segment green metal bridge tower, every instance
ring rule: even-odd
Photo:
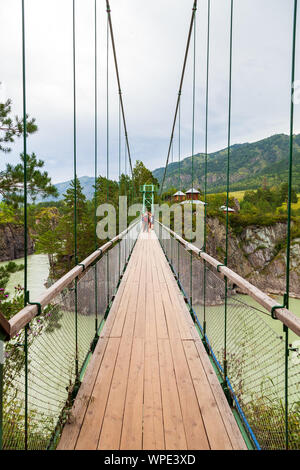
[[[143,193],[143,215],[147,209],[151,209],[152,214],[154,211],[154,193],[157,192],[158,188],[156,185],[150,184],[145,184],[141,186],[140,187],[140,192]]]

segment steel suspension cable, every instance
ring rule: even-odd
[[[78,263],[77,244],[77,135],[76,130],[77,132],[76,97],[76,36],[75,21],[76,15],[75,4],[75,0],[73,0],[72,31],[73,60],[73,160],[74,182],[74,251],[75,265],[79,264]],[[76,380],[79,381],[79,371],[78,348],[78,280],[79,279],[75,278],[75,287],[74,291],[75,301],[75,364],[75,370]]]
[[[204,239],[203,250],[206,251],[207,231],[207,170],[208,148],[208,118],[209,96],[209,75],[210,53],[210,0],[208,0],[207,7],[207,42],[206,65],[206,82],[205,115],[205,152],[204,185],[204,203],[205,201],[204,210]],[[203,266],[203,328],[204,344],[207,349],[206,336],[206,283],[207,269],[206,262],[204,259]]]
[[[107,20],[107,35],[106,42],[107,40],[106,47],[106,170],[107,186],[106,188],[107,190],[106,199],[108,203],[109,195],[109,25]]]
[[[27,192],[27,122],[26,99],[26,62],[25,39],[25,0],[22,0],[22,73],[23,95],[23,138],[24,170],[24,306],[25,308],[29,300],[28,297],[28,285],[27,281],[28,269],[28,220],[27,207],[28,203]],[[25,326],[24,351],[25,358],[24,367],[24,395],[25,399],[24,414],[24,437],[25,451],[28,447],[28,325]]]
[[[106,165],[107,187],[106,201],[108,204],[109,196],[109,18],[107,18],[107,33],[106,44],[107,48],[106,53],[106,132]],[[107,305],[109,305],[109,251],[106,254],[106,272],[107,294]]]
[[[287,242],[287,250],[286,254],[287,258],[286,281],[286,306],[288,309],[289,303],[290,277],[289,275],[290,269],[290,256],[291,234],[291,210],[292,188],[293,157],[293,144],[294,138],[293,134],[294,130],[294,87],[295,77],[296,55],[296,48],[297,26],[297,0],[294,0],[293,27],[292,59],[291,84],[291,94],[290,117],[290,133],[289,156],[289,161],[288,184],[288,202],[287,206],[288,210]]]
[[[225,256],[224,263],[226,267],[228,263],[228,242],[229,220],[228,214],[229,196],[230,174],[230,161],[231,139],[231,112],[232,90],[232,60],[233,38],[233,18],[234,0],[231,0],[230,7],[230,39],[229,62],[229,83],[228,106],[228,130],[227,153],[227,166],[226,189],[226,228],[225,251]],[[225,275],[225,289],[224,322],[224,386],[227,387],[226,379],[227,377],[227,320],[228,298],[228,280]]]
[[[194,19],[197,8],[197,0],[194,1],[188,36],[185,52],[184,61],[181,76],[179,90],[178,95],[173,122],[170,140],[168,150],[165,168],[163,177],[161,185],[160,196],[162,193],[166,175],[167,167],[168,166],[171,149],[172,142],[173,142],[175,126],[176,124],[179,105],[182,89],[185,73],[186,67],[192,32],[194,23]]]
[[[127,128],[123,102],[119,71],[117,58],[116,51],[114,36],[111,17],[111,10],[109,2],[109,0],[106,0],[107,11],[109,27],[112,46],[114,60],[118,86],[118,90],[120,98],[121,107],[123,123],[126,143],[127,148],[130,167],[131,173],[133,176],[133,171],[131,158],[131,154],[129,144]]]
[[[179,170],[179,191],[181,191],[181,102],[179,98],[178,120],[178,152]]]
[[[76,135],[77,127],[77,120],[76,111],[77,113],[76,104],[76,42],[75,19],[75,0],[73,0],[73,30],[72,28],[73,36],[73,160],[74,182],[74,246],[75,266],[78,262],[77,255],[77,133]]]
[[[118,133],[119,142],[118,153],[118,170],[119,183],[118,194],[120,199],[121,193],[121,107],[120,98],[119,100],[119,111],[118,116],[119,120]],[[119,277],[121,274],[121,243],[119,243]],[[120,234],[120,205],[119,203],[118,223],[118,231]]]
[[[192,194],[191,215],[191,234],[193,230],[193,208],[194,186],[194,157],[195,135],[195,94],[196,72],[196,10],[193,19],[194,42],[193,47],[193,75],[192,98],[192,103],[193,101],[192,108],[192,172],[191,176],[192,180]],[[193,256],[190,252],[190,305],[192,309],[193,301]]]
[[[181,191],[181,102],[179,98],[178,118],[178,151],[179,171],[179,181],[178,188],[179,186],[179,191]],[[177,264],[178,270],[177,268],[178,281],[180,278],[180,247],[178,242],[177,244]],[[179,195],[179,199],[180,201],[180,197]],[[175,228],[174,226],[174,230],[175,232]]]
[[[98,171],[97,166],[98,142],[98,136],[97,132],[98,124],[98,110],[97,101],[98,97],[97,82],[97,0],[95,0],[94,3],[94,245],[95,251],[98,247],[97,238],[97,175]],[[97,266],[96,263],[94,267],[95,293],[95,330],[97,335],[98,327],[98,306],[97,283]]]
[[[294,118],[294,87],[295,77],[296,55],[297,22],[297,0],[294,0],[293,19],[292,59],[291,72],[291,91],[290,114],[290,133],[289,156],[288,185],[288,199],[287,208],[288,212],[287,231],[286,265],[286,290],[283,303],[286,308],[289,308],[290,273],[290,262],[291,240],[291,210],[292,188],[293,164]],[[284,325],[285,339],[285,446],[287,451],[289,448],[289,399],[288,395],[289,377],[288,371],[289,367],[289,329]]]

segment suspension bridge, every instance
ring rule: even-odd
[[[80,263],[77,256],[76,145],[76,55],[75,0],[73,2],[74,155],[74,267],[36,299],[31,299],[27,282],[27,161],[24,157],[25,307],[9,320],[0,314],[1,359],[0,364],[0,445],[2,449],[122,449],[193,450],[300,449],[299,403],[300,391],[299,351],[290,344],[290,337],[300,338],[300,319],[289,310],[289,271],[291,236],[291,198],[293,151],[293,100],[291,95],[291,106],[286,271],[286,291],[282,305],[229,268],[229,219],[228,212],[230,164],[231,80],[234,1],[230,1],[230,52],[226,225],[225,258],[219,261],[206,253],[206,215],[207,171],[205,175],[205,203],[204,244],[200,249],[165,225],[156,217],[153,230],[142,232],[140,216],[123,231],[99,247],[96,232],[97,201],[95,196],[95,228],[94,251]],[[196,46],[195,21],[198,3],[194,0],[180,83],[164,174],[160,189],[162,194],[170,156],[173,149],[175,128],[179,118],[182,88],[190,45],[194,36],[194,68]],[[107,38],[111,40],[119,95],[119,130],[122,122],[129,168],[132,172],[131,157],[112,22],[110,5],[107,0]],[[26,129],[25,4],[22,0],[23,60],[24,153],[26,157]],[[208,16],[205,156],[207,161],[208,96],[209,88],[210,0],[208,0]],[[97,125],[97,4],[95,0],[95,131]],[[291,92],[294,80],[297,4],[295,0],[294,8]],[[193,85],[192,150],[194,156],[195,79]],[[95,132],[95,184],[97,179],[97,130]],[[270,321],[282,325],[282,334],[277,334],[270,325]],[[145,196],[143,211],[153,204],[153,189],[150,199]],[[255,306],[244,301],[239,292],[246,294],[255,302]],[[131,194],[133,201],[137,201],[140,196]],[[107,150],[107,173],[109,166],[109,150]]]

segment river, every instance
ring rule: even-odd
[[[30,292],[30,299],[33,301],[41,294],[46,290],[45,284],[47,280],[49,272],[49,266],[48,255],[42,254],[35,254],[28,256],[28,289]],[[19,271],[10,275],[10,279],[8,284],[6,290],[10,295],[14,295],[14,287],[18,285],[24,286],[24,271]],[[24,264],[24,257],[19,259],[13,260],[18,265]],[[8,262],[0,262],[0,266],[5,266]]]

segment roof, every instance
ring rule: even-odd
[[[178,191],[174,194],[172,195],[175,196],[185,196],[185,193],[181,192],[183,191]]]
[[[186,200],[180,203],[183,204],[199,204],[206,205],[206,203],[200,200]]]
[[[190,188],[187,192],[186,190],[186,194],[192,193],[196,193],[200,194],[200,193],[197,189],[193,188]]]
[[[223,206],[220,207],[220,210],[223,210],[227,212],[227,207],[223,205]],[[228,208],[228,212],[235,212],[235,210],[229,207]]]

